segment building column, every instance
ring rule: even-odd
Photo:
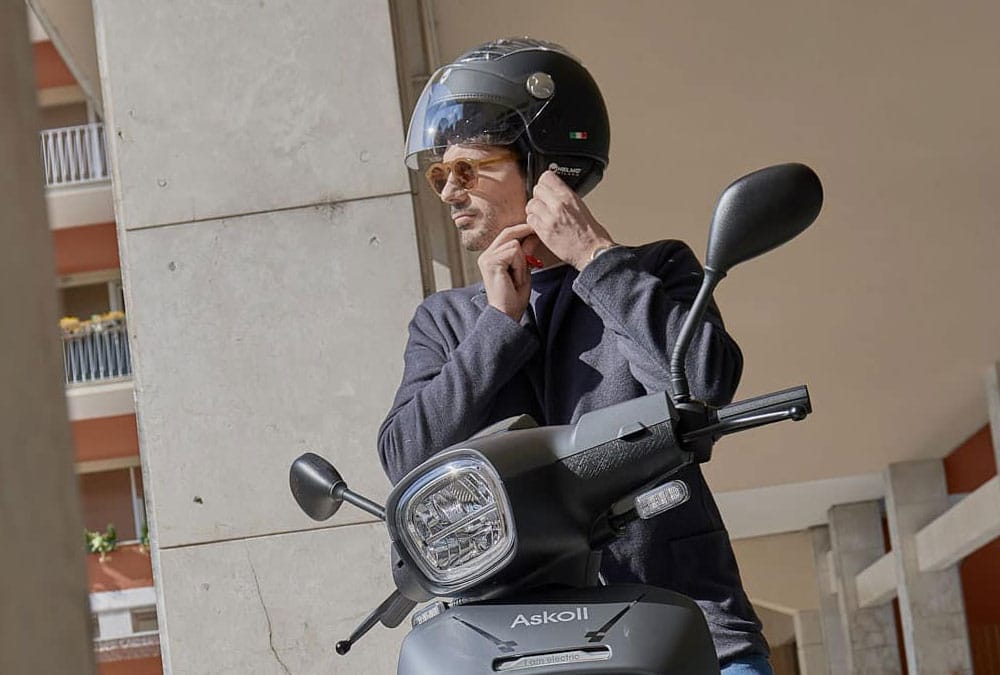
[[[832,506],[829,512],[831,546],[841,620],[844,630],[848,671],[854,675],[887,675],[901,672],[894,614],[890,604],[863,609],[859,609],[856,576],[884,555],[885,549],[880,508],[877,500]]]
[[[80,513],[65,395],[52,244],[46,216],[40,155],[33,57],[24,0],[1,0],[0,7],[0,147],[5,151],[0,166],[0,268],[5,283],[0,284],[0,316],[4,317],[0,338],[0,531],[8,548],[0,556],[0,673],[94,673]]]
[[[957,564],[940,571],[920,572],[915,534],[949,508],[944,466],[941,459],[891,464],[885,471],[886,493],[886,506],[896,569],[897,586],[908,670],[911,675],[950,675],[972,672],[971,659],[960,575]]]
[[[997,468],[1000,473],[1000,360],[990,365],[985,372],[985,389],[992,442]]]
[[[833,570],[830,530],[827,524],[810,528],[810,534],[812,542],[820,603],[818,614],[822,642],[825,647],[826,661],[826,671],[831,675],[845,675],[849,673],[846,654],[846,641],[842,624]]]
[[[408,322],[423,296],[410,188],[403,160],[403,134],[389,9],[385,0],[250,2],[94,0],[94,15],[134,371],[135,397],[164,665],[167,673],[393,672],[404,629],[375,628],[346,658],[336,655],[333,646],[393,589],[385,525],[347,504],[329,521],[317,524],[300,511],[289,493],[288,470],[294,458],[309,450],[330,458],[353,489],[381,502],[389,490],[376,450],[377,430],[399,382]]]
[[[799,675],[827,675],[828,671],[826,650],[823,641],[823,634],[820,610],[801,610],[795,613],[794,621],[799,669]]]

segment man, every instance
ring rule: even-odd
[[[595,82],[574,57],[557,45],[525,39],[492,41],[471,51],[433,75],[414,111],[407,139],[407,164],[424,169],[431,185],[449,207],[464,248],[482,252],[478,260],[484,283],[434,294],[421,303],[411,323],[402,382],[377,440],[383,466],[393,483],[431,455],[504,418],[528,412],[541,424],[571,424],[588,411],[670,388],[669,355],[701,282],[701,268],[688,246],[673,240],[631,248],[617,245],[608,230],[593,217],[580,197],[600,181],[606,166],[609,136],[606,109]],[[728,535],[697,465],[681,475],[693,491],[689,502],[658,518],[633,521],[625,535],[606,549],[601,571],[610,582],[647,583],[690,595],[706,613],[724,673],[771,673],[760,625],[742,588]],[[742,357],[713,307],[694,339],[687,363],[693,396],[717,405],[730,402],[741,372]]]

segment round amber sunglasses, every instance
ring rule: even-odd
[[[492,164],[515,159],[515,154],[507,151],[497,155],[480,159],[460,157],[447,162],[437,162],[429,166],[425,175],[432,188],[437,194],[441,194],[448,182],[449,176],[453,174],[457,185],[464,190],[469,190],[474,188],[478,182],[478,175],[480,167]]]

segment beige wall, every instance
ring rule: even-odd
[[[819,607],[818,589],[811,545],[808,532],[795,532],[783,534],[735,540],[733,546],[747,592],[754,604],[787,613]]]
[[[708,472],[715,490],[729,490],[878,471],[891,461],[943,455],[986,422],[979,372],[1000,355],[1000,312],[991,311],[1000,282],[1000,237],[993,194],[1000,179],[1000,87],[994,86],[1000,67],[1000,4],[995,2],[929,3],[723,3],[695,0],[610,2],[591,0],[509,0],[503,3],[436,0],[437,37],[444,60],[489,37],[525,34],[561,42],[583,59],[605,92],[612,119],[612,161],[607,178],[588,201],[599,218],[624,243],[674,236],[689,241],[701,256],[714,200],[725,183],[747,171],[774,162],[797,160],[813,165],[826,184],[827,204],[815,228],[784,249],[733,272],[718,296],[729,326],[743,347],[747,361],[741,394],[748,396],[806,381],[811,387],[816,413],[808,422],[749,433],[722,443]]]
[[[795,632],[794,621],[791,615],[756,605],[755,610],[762,622],[764,635],[772,649],[795,640]]]

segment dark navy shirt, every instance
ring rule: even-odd
[[[543,344],[547,343],[548,329],[551,321],[554,304],[567,273],[572,269],[569,265],[563,264],[555,267],[536,270],[531,273],[531,287],[530,302],[533,320]]]

